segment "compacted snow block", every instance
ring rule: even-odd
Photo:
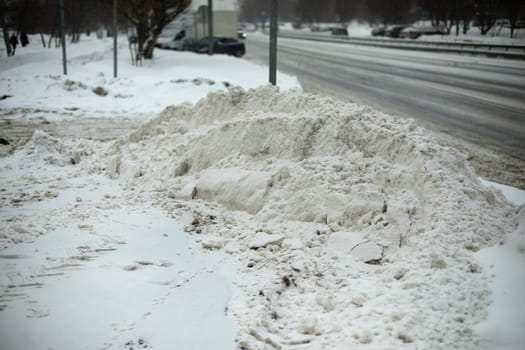
[[[327,244],[337,255],[341,257],[350,256],[359,261],[367,263],[376,263],[381,260],[383,253],[383,248],[376,243],[366,239],[364,233],[339,231],[330,235]]]
[[[201,172],[197,185],[197,193],[196,197],[207,200],[216,201],[220,203],[229,209],[246,211],[251,214],[255,214],[261,209],[264,204],[264,198],[271,182],[272,178],[270,173],[262,172],[248,171],[237,168],[229,168],[225,169],[208,169]]]

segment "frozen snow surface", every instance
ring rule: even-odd
[[[243,80],[242,66],[250,64],[233,58],[157,52],[158,61],[150,66],[133,68],[122,63],[123,79],[103,78],[94,74],[78,75],[76,86],[104,85],[105,90],[127,91],[135,97],[123,101],[111,93],[102,98],[86,89],[64,90],[65,79],[60,76],[39,80],[34,74],[50,65],[35,49],[35,58],[25,67],[4,61],[0,78],[14,96],[1,102],[11,116],[41,110],[45,117],[71,118],[85,116],[150,118],[132,133],[107,142],[78,138],[58,138],[38,130],[25,144],[3,151],[0,160],[0,336],[2,349],[52,348],[59,349],[311,349],[519,349],[522,344],[524,248],[525,211],[520,200],[506,200],[504,193],[479,179],[459,150],[441,146],[413,123],[365,107],[288,89],[298,83],[285,75],[282,89],[261,85],[247,75],[264,68],[250,65]],[[187,100],[184,86],[168,83],[168,71],[177,79],[189,79],[198,73],[216,83],[233,77],[227,86],[189,84]],[[104,49],[101,68],[93,57],[79,61],[94,72],[111,71],[109,51]],[[178,72],[164,65],[163,56],[182,63]],[[205,74],[196,60],[210,60]]]

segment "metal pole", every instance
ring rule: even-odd
[[[67,68],[66,49],[65,32],[64,11],[64,0],[60,0],[60,21],[61,41],[62,47],[63,67],[63,71],[64,75],[67,75]]]
[[[113,47],[114,55],[113,53],[114,59],[114,78],[118,77],[117,76],[117,35],[118,37],[117,28],[117,0],[113,0],[113,31],[114,43]]]
[[[210,40],[209,41],[209,55],[213,54],[213,47],[214,41],[212,40],[213,34],[213,2],[212,0],[208,0],[208,35]]]
[[[276,85],[276,78],[277,56],[277,0],[270,0],[270,36],[269,59],[269,81],[272,85]]]

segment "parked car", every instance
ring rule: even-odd
[[[188,51],[193,51],[195,47],[198,42],[197,40],[190,38],[183,38],[181,39],[174,39],[170,41],[166,42],[158,43],[155,46],[162,49],[185,51],[190,50]]]
[[[346,28],[340,27],[330,27],[329,29],[332,35],[337,35],[348,36],[348,32]]]
[[[399,37],[404,38],[408,38],[415,39],[421,36],[422,35],[442,35],[447,34],[445,30],[440,28],[430,26],[426,27],[422,27],[410,26],[404,29],[399,33]]]
[[[386,28],[384,26],[380,26],[372,29],[371,34],[373,36],[384,36],[385,34]]]
[[[211,37],[213,48],[213,53],[224,54],[232,55],[236,57],[242,57],[245,53],[245,44],[237,39],[226,37]],[[195,51],[199,53],[208,53],[210,45],[210,37],[207,37],[200,40]]]
[[[385,36],[393,38],[398,38],[401,31],[407,27],[409,26],[407,25],[390,25],[392,26],[388,26],[385,30]]]
[[[181,30],[171,41],[165,42],[156,43],[156,47],[163,49],[178,50],[193,50],[197,41],[192,38],[187,38],[184,30]]]

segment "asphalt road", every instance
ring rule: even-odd
[[[521,61],[436,53],[431,53],[299,40],[278,38],[278,71],[297,76],[306,91],[328,94],[344,100],[364,103],[391,114],[412,117],[428,128],[525,161],[525,61]],[[247,52],[246,59],[267,64],[268,60],[268,38],[261,34],[254,34],[246,40]]]

